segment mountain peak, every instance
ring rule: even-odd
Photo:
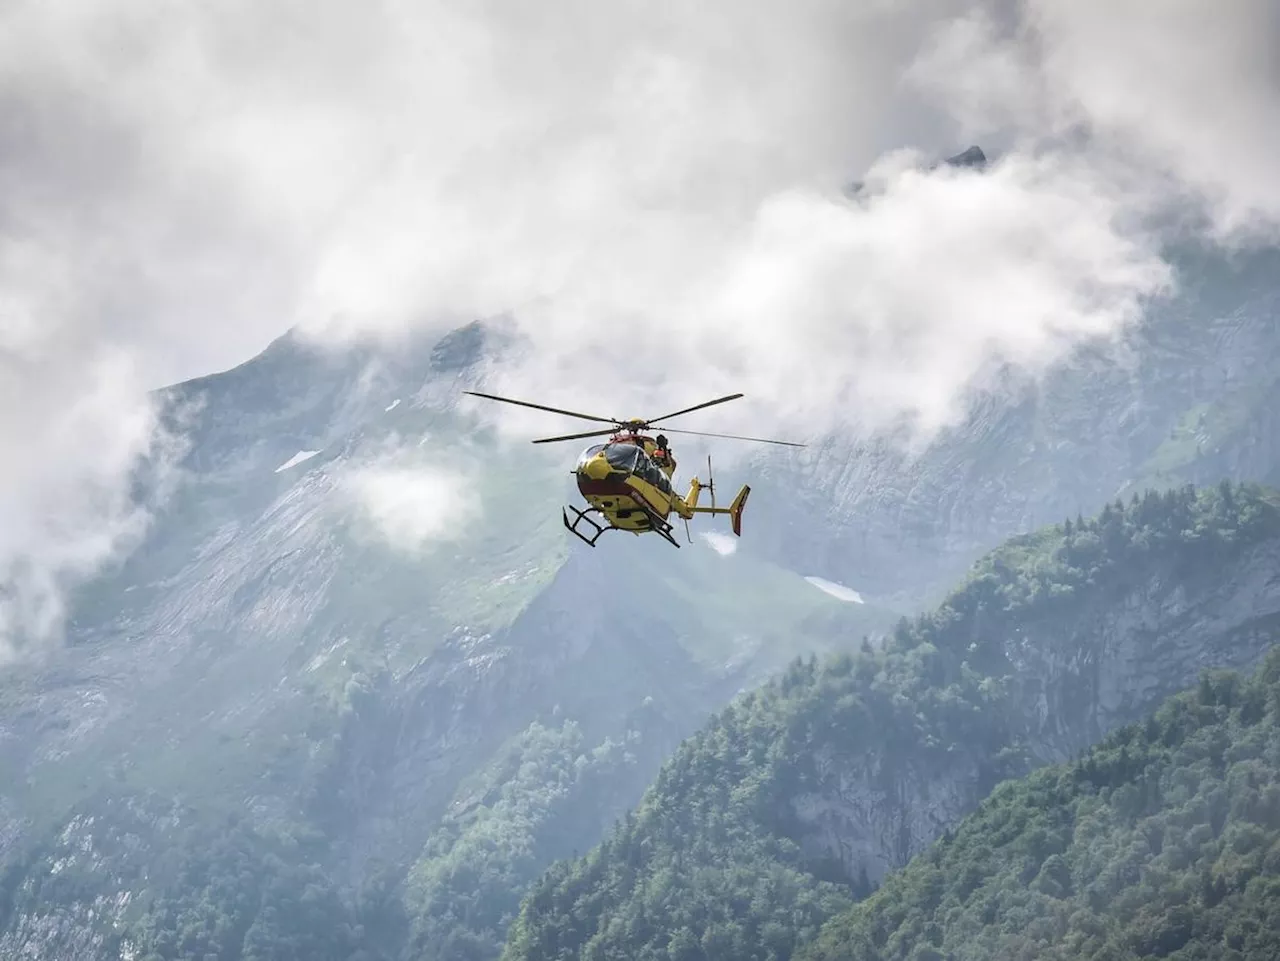
[[[980,170],[986,167],[988,159],[983,150],[977,145],[971,145],[960,153],[929,164],[925,169],[929,171],[935,170],[941,166],[960,167]],[[851,183],[845,188],[845,196],[854,197],[862,193],[865,188],[865,181],[859,180]]]
[[[951,166],[982,168],[986,166],[988,159],[980,147],[976,145],[972,145],[962,152],[946,159],[944,163]]]

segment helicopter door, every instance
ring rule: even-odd
[[[666,493],[670,493],[670,486],[665,474],[659,469],[653,458],[641,449],[637,447],[637,453],[635,473],[648,483],[656,487]]]

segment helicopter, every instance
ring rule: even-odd
[[[684,520],[689,543],[693,543],[687,524],[696,514],[728,515],[735,535],[741,537],[742,513],[751,489],[745,484],[727,507],[716,507],[710,455],[706,485],[693,476],[686,496],[677,493],[671,483],[677,464],[664,433],[649,436],[650,430],[798,447],[807,446],[789,441],[667,428],[654,423],[744,397],[743,393],[730,394],[656,418],[623,420],[586,414],[470,390],[463,393],[486,399],[612,425],[606,429],[535,439],[531,443],[540,444],[606,436],[608,441],[585,448],[571,473],[576,476],[578,489],[589,505],[585,511],[573,506],[561,510],[565,528],[591,547],[610,529],[637,534],[655,532],[677,548],[681,546],[673,535],[672,513]],[[700,495],[705,488],[711,498],[711,506],[699,505]],[[578,528],[581,524],[593,529],[590,537]],[[597,522],[591,515],[599,514],[606,523]]]

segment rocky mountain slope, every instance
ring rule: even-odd
[[[19,897],[0,946],[40,957],[108,957],[111,931],[131,928],[147,900],[179,878],[142,870],[106,840],[120,833],[142,837],[137,820],[176,803],[184,819],[214,824],[234,812],[265,839],[318,830],[326,840],[321,861],[304,863],[349,893],[386,875],[430,878],[462,849],[449,839],[515,775],[505,758],[533,751],[539,780],[564,759],[537,750],[544,729],[562,738],[570,761],[628,746],[611,775],[543,807],[541,818],[562,838],[541,845],[518,873],[526,881],[552,859],[596,842],[604,825],[635,800],[662,760],[716,706],[780,667],[798,650],[826,646],[888,626],[890,612],[825,591],[793,571],[698,540],[679,551],[640,540],[573,551],[554,507],[571,494],[561,452],[500,444],[456,404],[462,387],[478,385],[483,363],[503,350],[502,325],[472,325],[415,353],[320,355],[288,337],[243,367],[173,389],[173,417],[187,416],[190,445],[181,482],[142,549],[79,596],[67,648],[4,679],[0,747],[7,860],[35,865],[24,883],[38,887],[63,856],[31,854],[58,836],[116,852],[94,868],[103,883],[68,900]],[[569,804],[576,805],[571,831],[555,827]],[[144,849],[166,832],[157,814]],[[439,890],[422,902],[425,916],[439,907]]]
[[[909,862],[976,806],[999,780],[1076,755],[1119,726],[1136,720],[1207,668],[1252,666],[1280,637],[1280,496],[1225,484],[1146,495],[1082,523],[1071,522],[1014,540],[979,563],[967,583],[928,616],[900,624],[884,648],[796,663],[784,676],[724,709],[665,766],[638,809],[586,858],[555,866],[527,897],[504,957],[507,961],[644,955],[656,958],[785,958],[840,907]]]

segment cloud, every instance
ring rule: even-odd
[[[371,525],[374,532],[394,549],[411,554],[420,553],[435,544],[458,538],[479,509],[475,495],[462,474],[433,465],[385,462],[356,469],[348,479],[348,489],[363,520]]]
[[[963,15],[938,23],[910,75],[919,87],[947,100],[967,136],[989,136],[1000,130],[1021,145],[1056,140],[1058,150],[1074,138],[1082,140],[1095,166],[1111,163],[1113,176],[1128,176],[1130,190],[1141,180],[1155,180],[1161,190],[1179,190],[1202,207],[1216,240],[1274,242],[1280,222],[1280,182],[1274,175],[1274,158],[1280,149],[1280,61],[1274,43],[1280,32],[1280,8],[1268,0],[1229,0],[1211,5],[1195,0],[1170,0],[1156,4],[1138,0],[1026,0],[1020,4],[982,2]]]
[[[1116,192],[1068,160],[1012,156],[984,175],[943,169],[929,174],[888,164],[872,171],[871,184],[883,188],[857,205],[812,191],[796,191],[769,199],[743,240],[725,260],[720,286],[700,309],[702,352],[733,358],[742,378],[756,387],[776,413],[792,413],[796,422],[818,415],[822,427],[841,422],[878,430],[908,416],[926,436],[959,418],[964,391],[1002,362],[1036,373],[1060,359],[1084,339],[1118,333],[1139,319],[1146,299],[1168,290],[1173,278],[1145,235],[1118,230]]]
[[[61,635],[67,615],[66,592],[94,574],[141,538],[149,519],[145,494],[159,492],[172,480],[173,465],[182,448],[180,438],[169,435],[158,423],[159,409],[138,389],[139,378],[128,357],[107,351],[76,351],[74,345],[53,343],[47,355],[34,350],[18,358],[0,351],[0,439],[3,443],[4,467],[0,474],[0,666],[25,656],[36,656]],[[68,366],[64,350],[77,362]],[[30,336],[41,340],[46,334],[37,331]]]
[[[1171,199],[1198,203],[1217,240],[1268,240],[1280,218],[1280,188],[1271,173],[1280,130],[1275,56],[1268,46],[1279,13],[1268,0],[1049,2],[707,0],[685,5],[586,2],[248,0],[158,6],[137,0],[20,0],[0,6],[0,356],[6,376],[0,452],[16,472],[0,489],[0,510],[12,525],[0,545],[10,616],[42,624],[65,577],[89,577],[146,518],[126,496],[135,464],[156,447],[145,388],[237,363],[293,323],[327,343],[432,329],[511,309],[532,344],[524,363],[494,373],[494,388],[609,414],[649,415],[741,389],[748,400],[687,419],[681,426],[747,432],[910,425],[923,437],[962,414],[966,395],[1004,361],[1038,372],[1087,338],[1121,336],[1172,283],[1155,227]],[[385,517],[407,515],[413,544],[432,538],[431,504],[407,473],[391,467],[363,481]],[[1002,148],[990,172],[919,171],[919,161],[977,142]],[[860,200],[843,196],[842,185],[862,176],[871,188]]]
[[[736,553],[739,545],[736,537],[716,531],[703,531],[700,536],[716,553],[722,556],[727,556]]]

